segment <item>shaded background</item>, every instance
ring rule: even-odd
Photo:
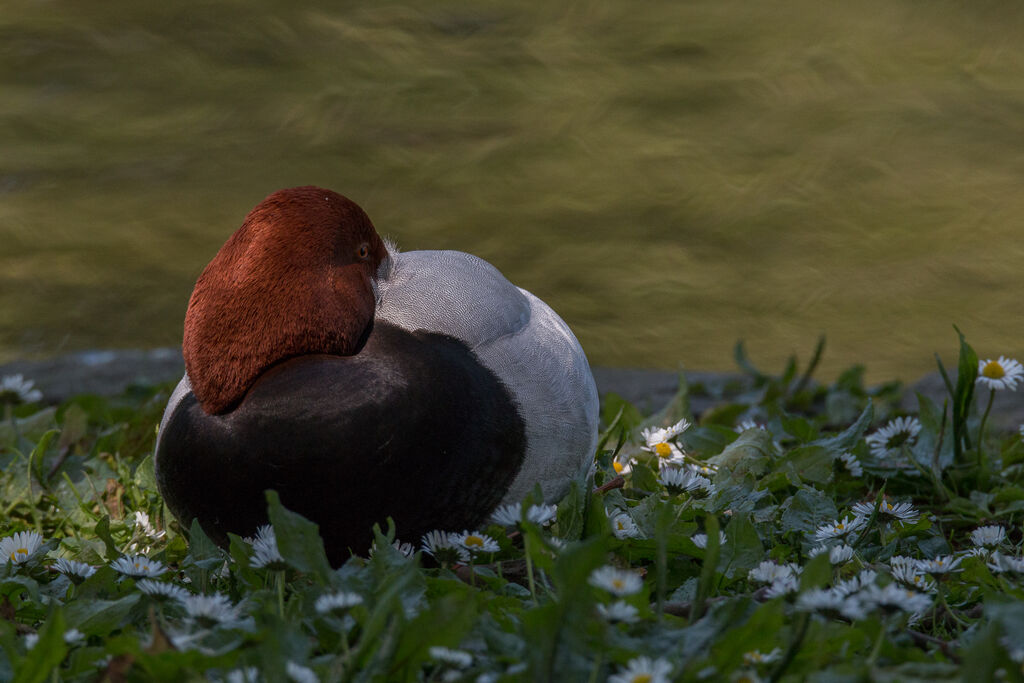
[[[12,0],[0,11],[0,362],[84,349],[178,346],[185,306],[196,276],[252,206],[278,187],[319,183],[360,202],[379,229],[406,249],[453,248],[478,254],[551,304],[572,326],[595,365],[731,369],[731,344],[743,336],[754,359],[771,368],[793,351],[807,358],[819,333],[829,336],[823,378],[856,361],[867,364],[869,378],[913,378],[934,368],[931,352],[956,353],[955,322],[982,355],[1024,355],[1022,228],[1024,212],[1024,11],[1018,2],[794,1],[772,6],[736,0],[547,3],[445,2],[418,9],[395,3],[353,4],[264,2],[82,3]]]

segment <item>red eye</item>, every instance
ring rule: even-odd
[[[357,250],[357,254],[358,258],[363,259],[368,258],[369,254],[369,245],[366,243],[362,243]]]

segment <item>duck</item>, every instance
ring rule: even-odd
[[[479,257],[453,250],[402,251],[379,235],[369,217],[354,201],[328,189],[306,186],[279,190],[259,202],[201,272],[187,305],[182,347],[186,371],[170,397],[159,426],[154,453],[157,486],[172,514],[186,527],[196,520],[210,539],[225,547],[231,533],[247,537],[268,520],[266,490],[275,490],[284,506],[317,523],[329,561],[336,566],[371,549],[374,526],[393,521],[398,539],[415,542],[430,530],[478,529],[499,505],[517,503],[538,489],[545,502],[557,501],[592,464],[598,431],[599,396],[586,355],[568,325],[544,301],[508,281],[497,268]]]

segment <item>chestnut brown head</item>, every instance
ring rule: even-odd
[[[356,353],[375,313],[373,278],[387,251],[369,218],[358,205],[333,191],[311,186],[276,191],[256,206],[201,274],[192,293],[186,315],[183,346],[186,368],[196,396],[206,413],[216,414],[228,411],[239,402],[260,374],[276,363],[294,356],[317,353],[348,355]]]

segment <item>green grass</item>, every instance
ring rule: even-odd
[[[251,544],[235,537],[227,551],[212,545],[197,526],[184,530],[169,515],[155,490],[151,451],[155,426],[171,387],[137,388],[114,400],[81,395],[55,408],[19,404],[0,425],[0,537],[33,530],[45,541],[26,561],[0,567],[0,679],[24,682],[58,680],[218,680],[256,666],[266,680],[281,680],[303,666],[324,681],[604,681],[641,655],[663,659],[671,680],[955,680],[1024,679],[1018,635],[1024,627],[1024,565],[1010,570],[988,551],[977,551],[970,534],[981,525],[998,525],[1007,533],[996,549],[1005,558],[1021,558],[1024,503],[1024,444],[1020,435],[988,432],[975,406],[977,356],[963,341],[958,366],[946,369],[950,394],[944,408],[923,397],[915,414],[921,431],[888,454],[871,453],[872,438],[898,414],[899,384],[865,387],[861,368],[851,368],[829,384],[817,384],[793,361],[778,375],[764,373],[739,353],[746,379],[726,389],[719,403],[673,440],[690,462],[708,470],[713,494],[673,494],[659,481],[657,457],[641,448],[640,428],[673,424],[705,387],[685,387],[662,412],[647,419],[616,396],[605,397],[603,431],[592,480],[577,480],[551,523],[486,527],[501,549],[468,563],[438,565],[421,552],[409,559],[389,544],[402,529],[383,529],[372,558],[353,557],[337,570],[328,566],[314,525],[267,498],[281,560],[255,568]],[[224,621],[188,615],[180,599],[155,600],[110,565],[127,553],[142,553],[168,568],[157,580],[195,595],[219,594],[234,613]],[[891,556],[923,559],[955,556],[955,572],[918,575],[918,614],[877,607],[867,596],[894,582]],[[616,601],[608,591],[591,583],[592,572],[608,564],[636,573],[640,589],[621,598],[636,614],[630,623],[610,623],[597,610]],[[858,502],[871,506],[863,526],[842,538],[853,550],[833,565],[827,553],[811,558],[816,532],[849,515]],[[814,590],[857,579],[865,585],[843,615],[799,609]],[[794,582],[776,595],[750,571],[766,560],[802,568]],[[76,583],[51,568],[60,556],[99,567],[91,577]],[[338,590],[356,594],[362,602],[337,612],[318,612],[316,599]],[[465,669],[446,664],[432,647],[456,648],[472,658]],[[886,512],[885,504],[910,503],[919,516],[901,523]],[[851,453],[864,469],[856,475],[839,457]],[[749,418],[764,426],[737,433],[733,427]],[[136,521],[139,511],[150,516],[149,531]],[[615,463],[627,466],[624,480],[616,480]],[[694,542],[697,532],[709,536],[705,548]],[[612,533],[612,518],[628,533]]]
[[[73,349],[178,345],[189,291],[200,270],[253,205],[277,188],[315,182],[352,196],[404,248],[453,248],[479,254],[564,315],[596,364],[722,369],[730,362],[721,345],[741,336],[773,364],[818,332],[828,333],[833,352],[823,368],[834,375],[850,357],[866,360],[875,380],[916,377],[930,367],[931,340],[942,337],[952,321],[1008,353],[1023,354],[1024,320],[1013,314],[1022,288],[1021,214],[1024,9],[1014,1],[878,0],[841,4],[805,0],[757,5],[737,0],[548,3],[450,2],[419,9],[394,2],[339,8],[336,3],[185,2],[161,7],[125,1],[53,8],[32,0],[12,0],[0,18],[0,243],[0,360]]]

